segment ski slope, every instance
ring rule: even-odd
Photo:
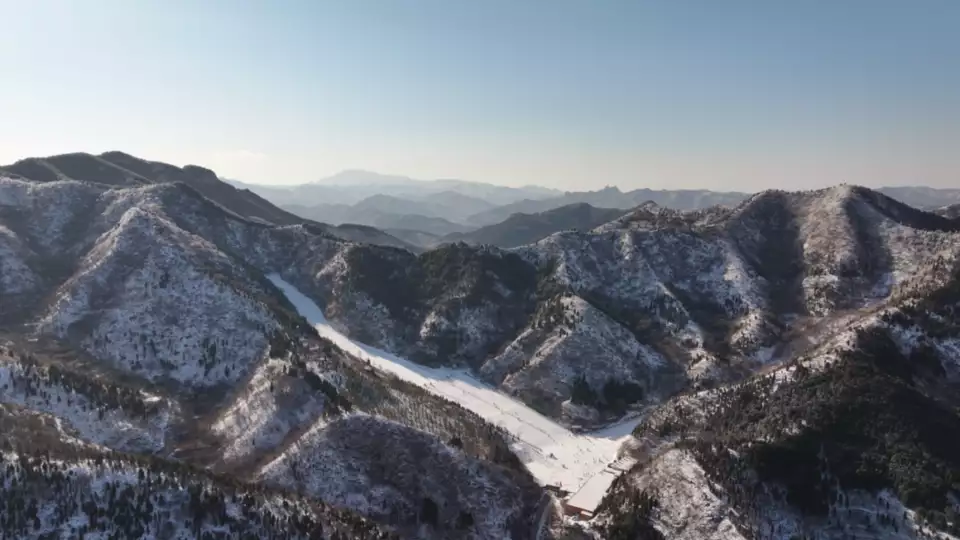
[[[457,403],[504,429],[514,437],[512,449],[541,484],[559,486],[568,491],[575,491],[592,477],[617,459],[617,451],[630,434],[640,419],[631,419],[592,433],[576,434],[476,378],[464,370],[426,367],[398,357],[392,354],[354,341],[332,327],[316,304],[277,274],[270,274],[267,278],[281,290],[302,316],[315,326],[320,335],[330,340],[345,351],[361,359],[369,361],[373,366]]]

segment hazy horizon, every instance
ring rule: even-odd
[[[345,169],[326,177],[316,180],[294,183],[280,183],[262,184],[241,179],[219,176],[222,180],[261,187],[291,188],[309,184],[337,187],[359,186],[370,185],[362,183],[331,181],[340,174],[357,172],[385,177],[402,178],[409,181],[423,183],[451,181],[491,185],[501,187],[537,189],[551,189],[561,192],[575,192],[596,191],[608,188],[615,188],[625,192],[644,188],[661,191],[704,190],[720,192],[734,192],[753,193],[770,189],[802,190],[836,186],[842,184],[862,185],[876,189],[885,188],[907,188],[960,189],[960,185],[944,186],[933,186],[921,183],[900,184],[867,185],[854,182],[839,182],[823,186],[799,187],[798,188],[769,186],[754,190],[741,190],[717,188],[708,188],[692,186],[688,187],[655,187],[645,186],[625,187],[614,185],[598,185],[577,189],[552,188],[541,184],[508,185],[462,178],[415,178],[404,175],[386,173],[361,169]],[[382,185],[392,185],[386,182]]]
[[[120,150],[148,159],[209,167],[222,176],[253,184],[299,184],[355,169],[420,179],[454,179],[511,186],[537,185],[567,191],[586,191],[614,185],[622,189],[703,189],[752,192],[768,188],[806,189],[841,183],[883,186],[960,187],[960,24],[960,3],[943,0],[909,3],[892,0],[853,0],[842,3],[769,3],[760,0],[584,3],[572,1],[471,3],[458,1],[278,2],[97,1],[39,0],[28,3],[0,0],[5,22],[0,47],[5,79],[0,88],[0,163],[67,152]]]

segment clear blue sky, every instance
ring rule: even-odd
[[[261,183],[293,183],[316,179],[349,167],[427,178],[452,177],[514,185],[533,183],[568,189],[592,189],[603,185],[743,189],[815,187],[844,181],[869,185],[914,184],[960,187],[960,0],[659,0],[341,0],[70,0],[0,0],[0,164],[31,155],[119,149],[153,159],[210,166],[225,176]]]

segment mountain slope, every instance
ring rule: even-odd
[[[728,206],[737,204],[749,195],[742,193],[729,193],[700,190],[667,190],[663,191],[644,189],[633,190],[625,193],[616,187],[607,187],[601,190],[582,192],[568,192],[559,196],[535,200],[529,199],[498,207],[469,216],[465,222],[478,226],[492,225],[504,221],[515,213],[532,214],[544,212],[569,205],[585,203],[600,208],[630,209],[649,201],[664,207],[680,210],[689,210],[705,208],[718,205]]]
[[[773,372],[729,388],[681,397],[664,404],[636,431],[645,449],[637,455],[642,460],[608,496],[602,520],[622,520],[618,509],[631,492],[645,491],[661,501],[657,521],[670,538],[791,538],[801,535],[823,538],[953,538],[957,534],[956,509],[960,420],[956,410],[955,383],[943,379],[945,365],[956,362],[938,351],[938,342],[957,340],[955,327],[934,337],[923,330],[915,343],[903,342],[903,336],[916,340],[917,325],[904,329],[901,308],[893,308],[880,317],[867,316],[850,327],[839,329],[824,345]],[[946,307],[943,288],[922,294],[924,305]],[[947,289],[955,292],[956,280]]]
[[[5,538],[39,539],[44,538],[123,537],[207,538],[216,535],[233,535],[257,538],[345,538],[385,539],[392,537],[388,532],[359,517],[304,498],[245,484],[179,463],[114,453],[78,441],[62,429],[55,418],[0,403],[0,423],[4,435],[0,441],[0,504],[4,517],[0,524],[0,534]]]
[[[385,229],[385,232],[397,238],[409,243],[425,249],[429,249],[442,243],[442,236],[425,232],[421,230],[409,229]]]
[[[376,225],[386,231],[401,230],[409,230],[422,232],[430,235],[441,236],[468,231],[471,227],[463,225],[438,217],[428,217],[408,214],[404,215],[387,214],[375,218]],[[417,244],[423,247],[431,247],[428,245]]]
[[[934,212],[937,214],[951,219],[955,219],[960,218],[960,203],[950,205],[939,208]]]
[[[144,386],[118,381],[109,382],[82,361],[59,362],[46,355],[34,353],[13,343],[7,343],[0,353],[0,394],[4,403],[23,407],[31,411],[46,413],[71,426],[78,437],[84,441],[124,451],[153,454],[163,450],[171,436],[171,426],[180,420],[181,410],[177,403]]]
[[[505,248],[514,247],[535,242],[553,233],[569,229],[588,230],[621,216],[625,211],[617,209],[595,208],[585,203],[580,203],[560,207],[537,214],[514,214],[502,222],[465,233],[449,234],[443,240],[449,242],[463,241],[469,244],[489,244]]]
[[[469,230],[471,228],[440,217],[411,213],[401,213],[388,206],[384,209],[373,207],[360,208],[356,206],[345,205],[323,204],[310,206],[299,204],[289,204],[282,207],[288,211],[303,218],[336,225],[349,224],[365,225],[386,230],[395,229],[411,229],[438,235],[442,235]],[[414,207],[411,211],[419,210]]]
[[[506,471],[469,457],[426,434],[401,425],[367,416],[351,416],[309,431],[279,457],[265,466],[259,474],[266,483],[312,494],[335,505],[356,508],[366,515],[381,519],[397,526],[414,528],[421,523],[430,523],[434,531],[443,538],[468,537],[468,530],[484,530],[487,537],[512,537],[525,535],[530,527],[529,518],[539,497],[534,491],[532,500],[524,501],[525,495]]]
[[[69,343],[123,371],[133,372],[154,381],[164,377],[178,384],[207,386],[234,381],[266,350],[269,334],[279,328],[282,316],[270,308],[269,293],[258,283],[256,277],[209,242],[177,225],[161,208],[170,200],[182,201],[183,220],[195,219],[203,212],[225,216],[229,215],[189,188],[171,184],[102,191],[98,196],[82,183],[58,182],[39,185],[20,181],[0,180],[7,203],[0,217],[6,227],[34,252],[32,268],[45,286],[34,295],[35,304],[22,302],[23,315],[31,314],[38,333]],[[38,206],[60,218],[38,229],[29,212]],[[249,227],[262,228],[250,221]],[[62,191],[64,196],[50,194]]]
[[[366,198],[353,205],[353,210],[362,214],[366,212],[374,212],[407,215],[417,215],[440,218],[448,220],[457,220],[464,215],[453,205],[442,202],[437,202],[427,199],[414,200],[387,195],[378,194]]]
[[[447,190],[429,194],[419,199],[423,202],[440,206],[444,208],[457,220],[462,219],[463,216],[468,216],[486,210],[493,208],[496,204],[478,196],[472,196],[453,190]]]
[[[641,461],[610,494],[599,521],[626,523],[621,511],[630,497],[643,490],[661,501],[653,520],[668,537],[695,538],[954,538],[959,532],[955,518],[960,474],[960,417],[957,412],[958,350],[960,327],[954,322],[960,284],[956,247],[922,258],[927,264],[901,283],[883,301],[830,320],[828,325],[805,327],[788,360],[735,385],[678,396],[655,409],[637,429],[636,455]],[[923,218],[930,229],[949,228],[945,221],[895,204],[884,207],[902,223]],[[882,204],[889,202],[875,195],[861,194]]]
[[[330,225],[323,223],[315,225],[329,234],[350,242],[365,243],[382,246],[394,247],[414,251],[420,251],[416,245],[397,238],[383,231],[376,227],[359,224],[346,223],[338,225]]]

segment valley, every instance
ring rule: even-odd
[[[321,336],[330,340],[344,351],[382,371],[422,387],[435,394],[459,404],[509,433],[512,441],[511,447],[540,484],[556,486],[571,492],[577,491],[585,482],[617,460],[619,449],[639,422],[639,418],[624,420],[604,429],[578,434],[574,433],[476,378],[464,370],[445,368],[432,368],[416,364],[392,354],[354,341],[333,327],[313,301],[274,273],[268,277],[287,297],[301,315],[311,323]]]

